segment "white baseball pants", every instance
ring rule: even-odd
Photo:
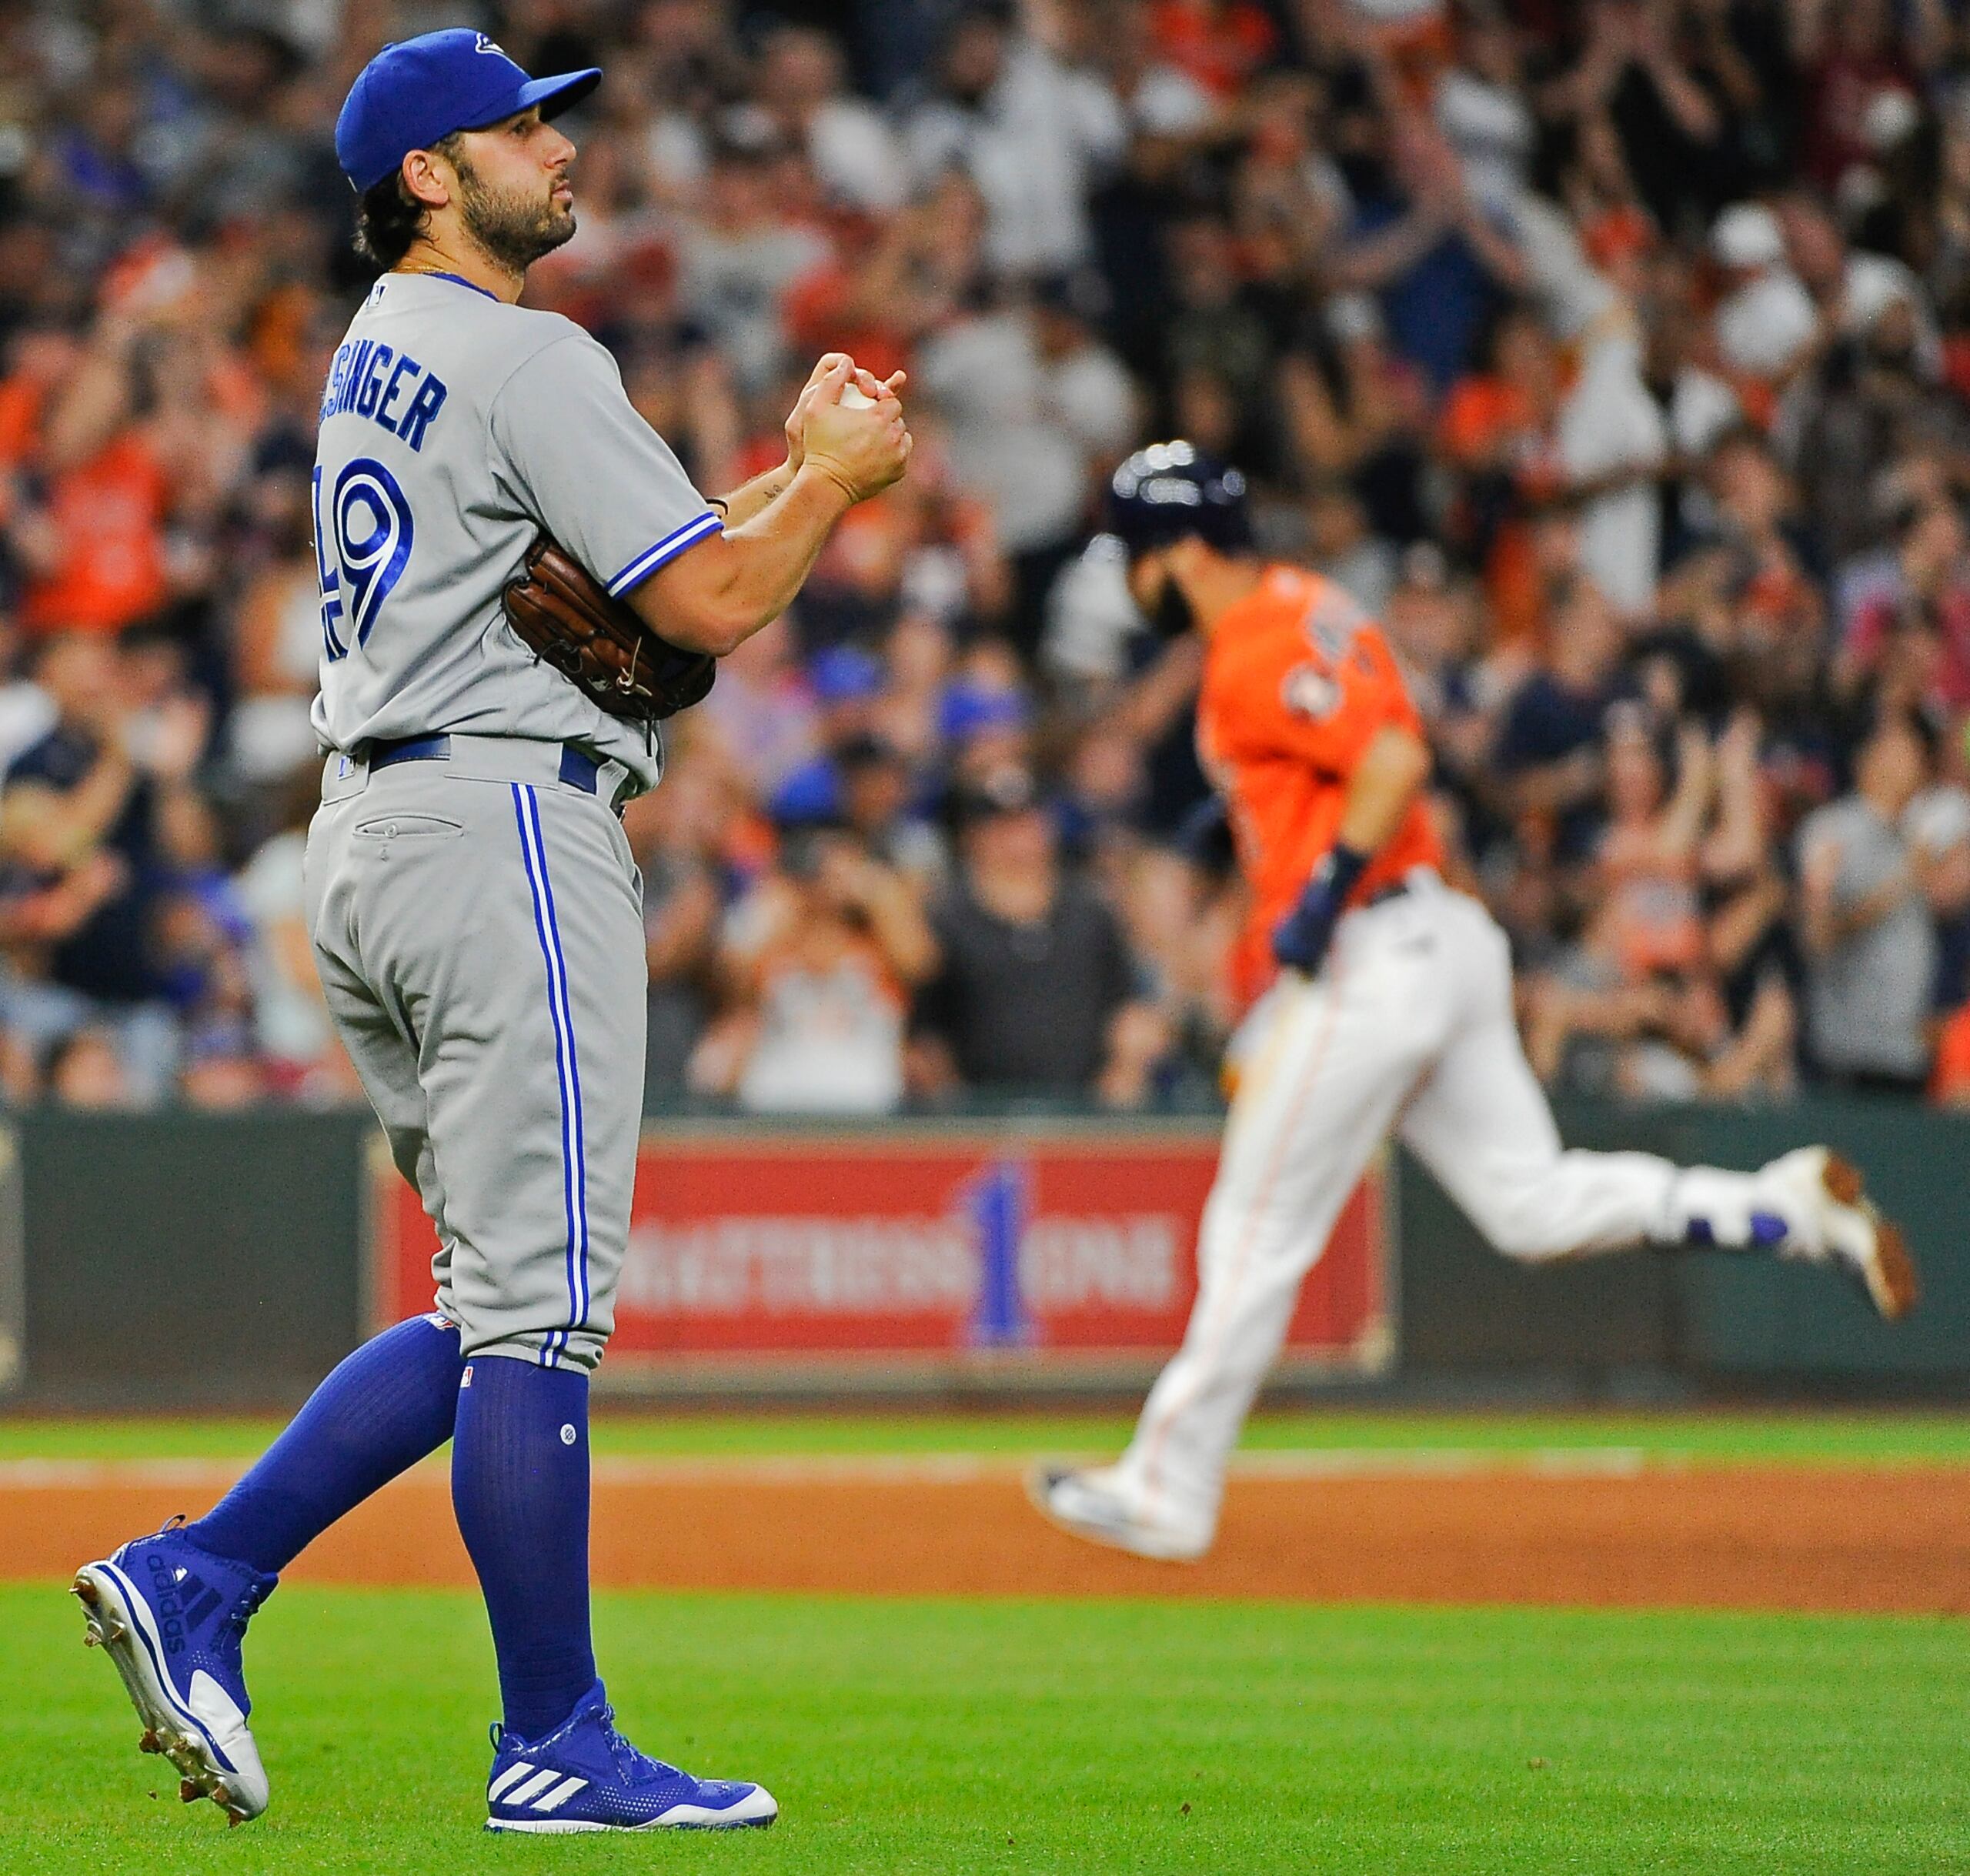
[[[1563,1150],[1546,1098],[1524,1057],[1514,1023],[1508,943],[1481,905],[1421,872],[1403,893],[1346,916],[1323,973],[1313,980],[1289,973],[1252,1011],[1232,1046],[1241,1072],[1200,1230],[1198,1294],[1181,1348],[1156,1382],[1114,1482],[1150,1518],[1206,1534],[1214,1529],[1226,1463],[1257,1390],[1278,1353],[1303,1279],[1324,1250],[1341,1208],[1392,1127],[1500,1253],[1532,1261],[1683,1240],[1698,1219],[1720,1246],[1745,1244],[1761,1190],[1752,1175],[1678,1168],[1655,1156]]]

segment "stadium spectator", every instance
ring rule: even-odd
[[[963,170],[979,190],[985,207],[984,247],[994,272],[1017,280],[1075,269],[1091,258],[1089,195],[1123,153],[1127,132],[1115,95],[1097,76],[1072,68],[1012,17],[1013,8],[975,2],[956,11],[926,97],[903,117],[903,144],[914,181],[920,187],[954,168]]]
[[[876,215],[893,213],[907,201],[907,178],[893,133],[876,108],[846,91],[843,50],[826,33],[812,28],[784,25],[770,34],[760,46],[756,83],[756,106],[783,137],[802,150],[826,196],[841,206]]]
[[[794,829],[783,841],[780,863],[734,910],[726,1009],[700,1040],[690,1062],[690,1083],[698,1092],[733,1097],[742,1107],[756,1111],[880,1113],[896,1109],[904,1095],[904,1036],[910,989],[929,976],[938,958],[936,943],[909,883],[873,856],[852,834],[829,827]]]
[[[1414,113],[1401,111],[1373,118],[1367,129],[1371,164],[1355,195],[1353,222],[1330,263],[1337,285],[1377,295],[1398,351],[1418,366],[1437,390],[1447,388],[1467,365],[1481,330],[1501,298],[1524,282],[1524,262],[1501,217],[1470,191],[1454,151],[1435,126]]]
[[[920,1092],[933,1097],[967,1090],[1012,1095],[1093,1096],[1115,1106],[1139,1103],[1167,1041],[1162,1021],[1141,1000],[1121,930],[1114,914],[1085,883],[1063,868],[1053,823],[1028,772],[1002,766],[963,787],[955,802],[960,860],[950,890],[931,909],[939,963],[917,1000],[915,1080]]]
[[[577,118],[579,235],[538,271],[537,299],[584,324],[616,353],[633,397],[705,486],[730,486],[776,460],[792,379],[822,349],[911,373],[912,473],[841,529],[785,623],[727,661],[709,703],[673,726],[665,786],[628,813],[650,935],[649,1098],[673,1100],[725,1039],[721,1099],[780,1100],[819,1044],[795,1018],[853,983],[866,1098],[1020,1084],[1122,1101],[1183,1098],[1231,1010],[1217,966],[1226,890],[1183,846],[1203,786],[1188,736],[1195,660],[1147,635],[1092,525],[1107,466],[1150,435],[1182,428],[1247,469],[1265,549],[1314,562],[1387,621],[1438,748],[1437,808],[1465,879],[1489,895],[1520,946],[1539,1060],[1562,1077],[1638,1093],[1778,1098],[1818,1075],[1915,1088],[1937,1032],[1937,1098],[1970,1084],[1962,745],[1970,700],[1970,162],[1962,92],[1970,21],[1941,5],[1640,0],[1503,8],[1417,0],[866,0],[768,16],[707,0],[512,13],[506,42],[542,67],[600,63],[610,78]],[[30,0],[8,16],[0,200],[0,1087],[10,1102],[339,1100],[354,1090],[324,1029],[308,960],[298,861],[316,753],[306,714],[319,642],[309,468],[325,359],[366,287],[330,135],[350,49],[418,29],[416,9],[85,10]],[[945,961],[917,986],[802,855],[817,819],[935,913]],[[1015,938],[1040,929],[1077,961],[1073,1002],[1024,980]],[[1907,774],[1906,717],[1937,732],[1929,788],[1890,813]],[[978,806],[1015,773],[1059,819]],[[1855,968],[1892,1017],[1829,989]]]
[[[1808,1041],[1821,1074],[1851,1087],[1908,1091],[1921,1088],[1928,1071],[1929,1042],[1926,1030],[1937,968],[1936,936],[1925,890],[1925,856],[1905,830],[1904,816],[1929,778],[1932,739],[1916,718],[1898,715],[1883,717],[1858,751],[1853,792],[1806,819],[1798,836],[1801,897],[1801,936],[1808,961]]]
[[[156,1097],[173,1074],[178,1041],[169,1005],[172,873],[199,812],[190,776],[205,748],[209,714],[199,700],[180,693],[144,709],[129,679],[129,656],[94,634],[65,633],[42,647],[35,673],[57,712],[55,726],[15,759],[0,786],[0,860],[26,894],[67,888],[67,905],[49,916],[40,942],[22,947],[9,1002],[45,1048],[88,1025],[114,1032],[126,1077],[140,1099]]]
[[[1603,734],[1610,709],[1627,684],[1621,663],[1623,645],[1619,625],[1605,598],[1582,576],[1565,578],[1551,602],[1552,626],[1547,659],[1516,691],[1504,714],[1492,759],[1516,818],[1544,829],[1559,856],[1571,860],[1585,856],[1601,817],[1606,763]]]
[[[1796,368],[1818,332],[1818,316],[1811,297],[1786,262],[1784,234],[1774,212],[1761,204],[1743,202],[1725,209],[1711,233],[1710,252],[1724,275],[1727,291],[1715,313],[1715,341],[1728,368],[1749,380],[1765,398]]]

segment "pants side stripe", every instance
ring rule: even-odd
[[[585,1127],[581,1092],[579,1056],[565,957],[536,792],[529,787],[526,791],[528,808],[539,863],[563,1026],[566,1035],[569,1074],[572,1087],[573,1162],[578,1244],[575,1266],[577,1306],[574,1320],[576,1327],[586,1322],[591,1300],[589,1271],[589,1230],[586,1204]]]
[[[565,1261],[571,1320],[579,1320],[574,1270],[579,1239],[576,1213],[574,1145],[572,1121],[573,1092],[568,1062],[569,1038],[566,1033],[547,924],[547,913],[539,862],[529,824],[526,797],[532,791],[518,783],[510,784],[523,863],[531,894],[537,936],[543,960],[551,1025],[555,1040],[558,1087],[562,1110],[562,1150],[566,1243]],[[565,1332],[557,1330],[549,1334],[541,1352],[542,1366],[556,1367],[566,1340]]]

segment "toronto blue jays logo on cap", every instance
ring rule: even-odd
[[[366,65],[352,86],[337,120],[335,142],[339,163],[355,190],[365,193],[396,172],[409,152],[429,148],[456,132],[483,128],[535,106],[549,119],[583,98],[601,80],[599,68],[533,79],[484,32],[462,28],[442,30],[387,45]]]

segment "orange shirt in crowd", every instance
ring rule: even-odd
[[[1156,0],[1150,15],[1151,37],[1164,56],[1214,97],[1225,98],[1235,95],[1250,75],[1271,56],[1278,43],[1278,32],[1267,13],[1249,0]]]
[[[38,442],[48,388],[47,382],[22,372],[0,382],[0,469],[13,469],[27,461]]]
[[[1528,493],[1537,496],[1558,484],[1549,438],[1524,390],[1495,375],[1474,374],[1457,381],[1447,396],[1438,430],[1441,446],[1452,460],[1467,470],[1499,466],[1509,470]],[[1508,518],[1496,530],[1484,569],[1484,582],[1494,614],[1496,636],[1501,643],[1517,643],[1537,636],[1541,623],[1541,584],[1531,527],[1524,518]]]
[[[1942,1106],[1958,1107],[1970,1106],[1970,1004],[1955,1010],[1942,1023],[1938,1034],[1929,1090],[1930,1099]]]
[[[61,561],[51,576],[30,583],[25,599],[24,623],[34,631],[80,630],[112,633],[161,608],[169,596],[163,526],[169,498],[168,478],[155,454],[138,432],[125,429],[90,460],[55,478],[48,506],[62,542]]]
[[[1198,748],[1207,773],[1226,799],[1240,865],[1252,888],[1253,911],[1232,959],[1233,986],[1242,1002],[1254,998],[1274,973],[1270,943],[1273,927],[1291,908],[1337,834],[1352,775],[1378,731],[1392,725],[1421,734],[1421,722],[1383,634],[1340,586],[1297,567],[1272,566],[1253,593],[1224,613],[1210,638],[1198,708]],[[1420,798],[1367,867],[1354,896],[1357,904],[1415,866],[1441,867],[1443,850]]]
[[[1658,245],[1658,231],[1650,216],[1638,204],[1622,202],[1610,205],[1594,212],[1580,229],[1582,247],[1594,264],[1605,272],[1625,260],[1643,259]]]

